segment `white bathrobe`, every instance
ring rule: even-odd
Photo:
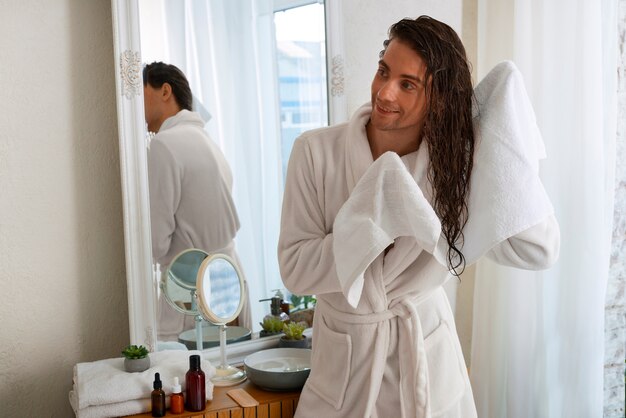
[[[222,253],[230,256],[238,262],[234,240],[240,225],[232,194],[233,177],[227,161],[218,146],[213,142],[204,129],[204,122],[197,113],[186,110],[182,110],[175,115],[165,120],[159,131],[151,141],[148,153],[148,164],[153,258],[160,264],[163,271],[177,254],[186,249],[195,248],[211,253]],[[175,339],[183,329],[193,328],[193,317],[185,318],[160,298],[159,307],[159,338],[167,340]],[[249,304],[245,304],[244,310],[240,317],[243,326],[251,327]]]
[[[350,302],[343,278],[338,277],[338,266],[347,260],[336,260],[334,228],[338,212],[358,199],[359,182],[373,165],[365,130],[372,107],[368,103],[357,111],[349,123],[304,133],[295,143],[290,159],[285,190],[278,251],[282,278],[287,288],[295,294],[316,294],[318,301],[314,323],[312,370],[299,401],[296,417],[442,417],[469,418],[477,416],[471,389],[449,302],[442,286],[451,276],[441,259],[441,239],[438,246],[436,236],[405,236],[401,233],[390,236],[394,245],[386,252],[377,252],[362,274],[361,288]],[[531,269],[546,268],[558,255],[559,239],[558,227],[548,202],[538,212],[539,220],[481,251],[499,262]],[[402,162],[419,187],[418,197],[432,203],[431,189],[426,176],[429,149],[424,144],[419,150],[403,157]],[[355,252],[366,253],[373,243],[355,236],[341,238],[351,242]],[[437,233],[438,219],[424,229]],[[345,258],[351,258],[351,251],[342,251]],[[375,205],[373,212],[384,210]],[[419,222],[429,218],[427,213]]]
[[[151,141],[148,156],[149,182],[153,258],[163,266],[168,266],[172,258],[182,251],[191,248],[198,248],[208,252],[214,252],[231,246],[240,225],[234,202],[231,193],[233,180],[230,168],[220,149],[209,137],[204,128],[204,123],[197,113],[181,109],[179,113],[165,120],[159,131]]]

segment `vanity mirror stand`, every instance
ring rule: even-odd
[[[216,374],[210,379],[215,386],[228,386],[240,383],[246,379],[245,371],[228,364],[226,353],[226,324],[236,319],[241,312],[245,298],[245,285],[241,271],[233,259],[224,254],[210,254],[198,249],[188,249],[178,254],[172,261],[167,269],[160,285],[166,300],[176,311],[195,317],[196,348],[201,350],[203,346],[203,319],[219,327],[220,362],[216,369]]]
[[[215,386],[230,386],[240,383],[246,379],[245,371],[228,364],[226,356],[226,324],[236,319],[242,309],[245,298],[245,285],[241,271],[233,259],[223,254],[214,254],[203,260],[197,279],[197,293],[199,308],[204,318],[219,326],[220,363],[216,368],[216,375],[211,379]]]

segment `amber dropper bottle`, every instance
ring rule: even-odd
[[[178,377],[174,377],[174,383],[172,389],[172,393],[170,397],[170,412],[176,414],[180,414],[184,412],[184,397]]]
[[[200,355],[190,355],[190,368],[186,374],[186,403],[185,408],[187,411],[196,412],[204,410],[206,406],[205,374],[201,369],[200,364]]]
[[[162,384],[159,373],[155,373],[155,379],[153,385],[153,390],[151,393],[152,417],[164,417],[166,412],[165,392],[162,389]]]

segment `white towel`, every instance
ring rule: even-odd
[[[512,62],[504,62],[494,67],[475,89],[478,106],[474,108],[476,143],[468,204],[469,219],[464,229],[464,242],[461,249],[469,266],[497,244],[537,224],[554,212],[538,175],[538,160],[545,157],[545,150],[530,102],[520,73]],[[423,186],[429,149],[423,143],[417,153],[417,160],[412,176],[398,155],[386,153],[373,163],[362,120],[367,120],[371,107],[365,104],[350,122],[346,144],[346,167],[350,197],[338,213],[333,226],[333,250],[338,277],[345,297],[352,306],[357,307],[363,288],[363,274],[371,262],[398,236],[412,236],[424,250],[433,254],[442,265],[447,265],[448,244],[441,232],[441,224],[418,184]]]
[[[78,415],[91,407],[111,415],[100,415],[105,416],[128,415],[127,409],[142,409],[130,413],[139,413],[149,411],[150,401],[146,404],[144,400],[149,399],[152,390],[155,373],[159,373],[166,395],[170,395],[174,377],[178,377],[184,390],[186,372],[189,368],[189,357],[194,354],[202,354],[198,351],[176,350],[168,350],[158,352],[150,353],[151,367],[145,371],[136,373],[129,373],[124,370],[124,358],[116,358],[78,364],[74,366],[74,382],[73,393],[70,392],[70,402]],[[215,374],[215,368],[208,360],[202,360],[201,367],[206,376],[206,391],[208,400],[212,399],[213,385],[209,379]],[[119,413],[112,411],[117,408],[121,409]]]
[[[77,418],[99,418],[118,417],[143,413],[151,411],[151,398],[140,399],[116,403],[101,405],[90,406],[83,409],[78,409],[77,405],[76,392],[72,390],[69,395],[70,397],[70,402]],[[169,403],[169,398],[166,398],[166,407]]]
[[[434,252],[441,230],[441,224],[433,209],[398,155],[393,152],[386,152],[375,161],[357,183],[350,196],[337,215],[333,228],[334,240],[333,250],[342,291],[353,308],[358,305],[364,282],[364,272],[374,259],[399,236],[410,236],[416,239],[417,243],[427,251]]]
[[[488,73],[475,89],[478,106],[474,108],[476,137],[477,141],[468,204],[469,217],[463,231],[465,240],[462,250],[468,265],[473,263],[497,244],[541,222],[555,212],[538,175],[539,160],[545,158],[545,149],[532,106],[526,91],[521,73],[512,62],[506,61],[499,64]]]

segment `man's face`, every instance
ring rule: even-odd
[[[395,131],[399,133],[419,136],[424,122],[427,103],[425,84],[426,65],[421,57],[403,42],[392,39],[379,63],[378,70],[372,82],[371,89],[372,112],[370,122],[374,129],[382,131]]]

